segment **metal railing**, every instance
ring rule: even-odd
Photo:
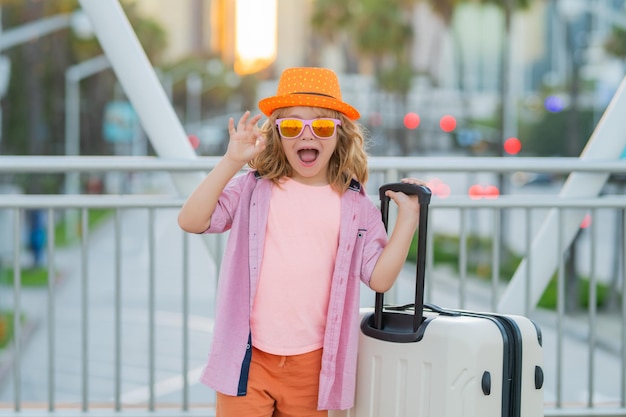
[[[11,324],[15,336],[9,346],[0,352],[0,415],[14,416],[47,415],[213,415],[213,392],[196,383],[210,344],[216,281],[223,244],[220,236],[191,236],[180,231],[176,224],[177,209],[184,203],[165,173],[210,170],[218,158],[201,158],[186,161],[128,157],[0,157],[0,174],[86,173],[135,172],[150,178],[150,193],[131,195],[0,195],[0,224],[2,240],[12,242],[10,259],[0,266],[6,282],[0,284],[0,308],[14,311]],[[583,276],[590,301],[584,308],[570,310],[566,304],[567,273],[574,247],[555,239],[560,255],[555,272],[556,308],[536,308],[525,291],[524,312],[542,328],[545,354],[545,416],[626,416],[626,324],[624,215],[626,198],[618,186],[604,187],[609,195],[568,198],[557,196],[560,185],[515,188],[511,182],[506,182],[509,193],[496,198],[470,199],[465,192],[472,183],[495,182],[500,173],[511,179],[520,172],[566,174],[573,172],[602,175],[626,173],[626,161],[586,161],[575,158],[376,158],[370,158],[371,179],[367,191],[374,196],[378,186],[409,174],[447,185],[452,194],[432,198],[426,300],[447,307],[496,311],[506,285],[502,278],[506,250],[522,258],[531,253],[531,243],[548,211],[555,210],[561,228],[566,212],[585,210],[593,221],[578,233],[574,262]],[[30,260],[24,241],[26,214],[33,210],[43,210],[48,235],[44,267],[47,280],[43,287],[28,287],[24,281]],[[78,211],[78,240],[68,247],[55,245],[56,225],[67,211]],[[434,254],[438,236],[456,236],[453,251],[458,259],[453,266],[444,266]],[[413,278],[408,271],[399,278],[387,301],[404,302]],[[95,209],[109,210],[108,218],[96,229],[89,225]],[[490,250],[486,255],[471,245],[473,236],[488,237]],[[612,308],[600,308],[594,301],[612,299]],[[526,273],[526,289],[533,283],[533,277]],[[362,303],[372,301],[365,290]],[[161,186],[154,186],[155,176]]]

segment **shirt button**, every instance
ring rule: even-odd
[[[249,350],[251,347],[251,345],[249,344],[246,345],[246,350]]]

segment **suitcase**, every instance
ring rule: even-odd
[[[542,338],[540,328],[526,317],[519,316],[446,309],[424,303],[424,285],[428,212],[431,192],[427,187],[400,183],[382,185],[380,189],[382,219],[387,227],[389,199],[384,194],[389,189],[419,196],[420,208],[415,303],[403,306],[384,306],[383,294],[376,293],[375,308],[363,309],[359,342],[355,407],[349,410],[330,412],[331,417],[409,416],[414,417],[535,417],[544,415]]]

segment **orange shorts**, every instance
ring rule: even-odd
[[[284,356],[270,354],[259,350],[253,347],[247,390],[247,394],[243,396],[229,396],[217,392],[216,417],[291,417],[328,416],[328,411],[317,411],[319,383],[322,355],[322,349],[300,355]]]

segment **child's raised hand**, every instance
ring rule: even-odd
[[[408,196],[404,193],[391,191],[387,191],[386,194],[389,197],[397,204],[401,212],[413,213],[417,215],[419,214],[419,203],[417,195]],[[403,178],[400,182],[419,185],[427,185],[424,181],[414,178]]]
[[[257,125],[262,116],[261,113],[250,118],[250,111],[246,111],[239,120],[236,127],[233,118],[229,118],[228,128],[230,137],[228,146],[225,157],[242,164],[246,164],[265,148],[266,144],[266,138],[260,132]]]

